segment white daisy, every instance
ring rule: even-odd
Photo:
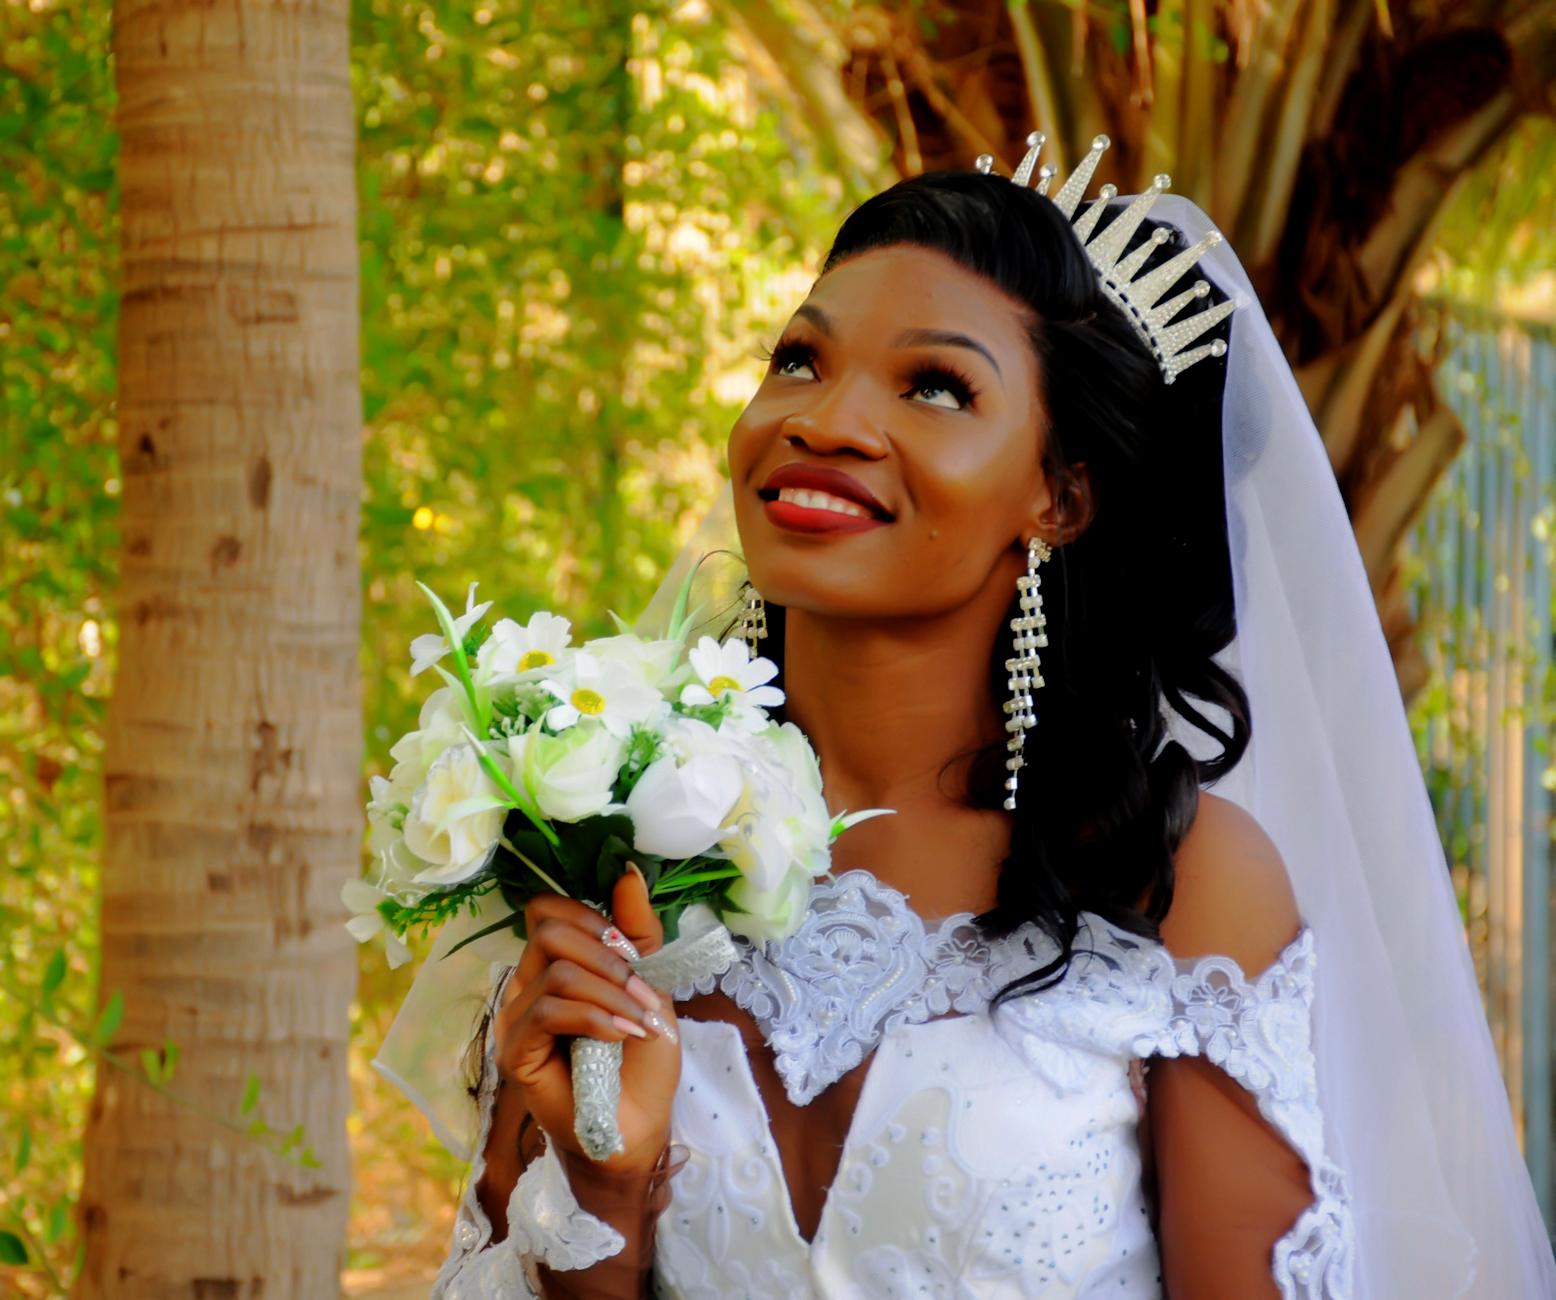
[[[568,619],[542,611],[534,614],[525,626],[510,619],[499,620],[479,651],[478,666],[484,674],[491,676],[517,675],[551,667],[561,662],[570,646],[572,625]]]
[[[758,710],[782,705],[785,697],[780,689],[767,685],[778,672],[776,665],[766,658],[753,658],[745,640],[732,639],[721,645],[713,637],[703,636],[687,657],[699,681],[686,685],[681,694],[681,704],[703,706],[723,701],[732,705],[728,717],[752,733],[768,726],[768,719]]]
[[[415,637],[410,646],[413,659],[411,675],[415,677],[441,660],[451,649],[443,635],[434,633]],[[465,613],[452,621],[455,633],[462,641],[472,627],[486,614],[493,602],[488,601],[476,606],[475,595],[478,584],[473,582],[469,588]]]
[[[547,713],[545,721],[554,730],[561,730],[574,725],[584,718],[595,719],[614,735],[626,740],[634,724],[646,722],[664,705],[659,692],[646,684],[633,666],[620,660],[601,660],[586,651],[581,651],[562,667],[558,676],[546,679],[542,684],[561,702]]]

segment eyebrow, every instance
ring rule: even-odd
[[[831,317],[823,310],[809,303],[803,303],[795,311],[796,316],[807,320],[823,335],[830,338],[834,333],[834,323]]]
[[[984,357],[994,369],[1003,385],[1003,376],[999,364],[988,348],[972,337],[952,331],[925,329],[915,329],[902,332],[893,340],[893,347],[900,348],[934,346],[955,347],[974,351]],[[822,309],[810,303],[803,303],[796,310],[795,315],[808,321],[823,335],[830,338],[834,335],[834,322],[832,317]]]
[[[924,329],[915,329],[902,332],[894,339],[893,346],[898,348],[936,346],[961,348],[977,352],[986,359],[1003,382],[1000,366],[990,351],[981,343],[967,335],[948,331]]]

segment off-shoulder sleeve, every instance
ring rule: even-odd
[[[582,1270],[619,1253],[626,1244],[620,1233],[578,1206],[562,1166],[549,1147],[529,1164],[515,1185],[508,1204],[508,1236],[494,1245],[491,1225],[476,1194],[485,1169],[484,1153],[495,1114],[498,1078],[495,1055],[495,1035],[487,1034],[478,1097],[479,1125],[474,1158],[454,1226],[450,1252],[433,1285],[430,1300],[538,1300],[540,1293],[534,1265],[542,1263],[554,1271]],[[506,970],[493,984],[492,1008],[510,973]]]
[[[1180,963],[1170,980],[1171,1014],[1165,1029],[1137,1045],[1140,1056],[1199,1056],[1216,1065],[1253,1096],[1263,1117],[1306,1163],[1314,1201],[1275,1246],[1272,1269],[1283,1300],[1351,1300],[1356,1232],[1344,1174],[1327,1156],[1312,1038],[1315,955],[1312,932],[1304,930],[1267,971],[1250,982],[1235,962],[1218,956]]]

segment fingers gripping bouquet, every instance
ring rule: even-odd
[[[354,915],[346,927],[361,942],[383,935],[392,967],[410,959],[404,936],[496,902],[503,917],[464,940],[468,943],[506,928],[525,938],[524,906],[539,893],[556,893],[601,907],[630,864],[642,873],[669,944],[660,958],[715,962],[731,931],[758,943],[788,937],[802,922],[812,879],[828,870],[832,839],[878,810],[834,817],[827,810],[816,756],[797,726],[772,722],[765,709],[783,703],[773,662],[753,656],[744,641],[703,638],[687,652],[686,588],[681,593],[667,640],[646,640],[627,632],[572,646],[570,621],[541,611],[522,626],[508,618],[482,629],[491,601],[476,605],[474,585],[458,618],[424,585],[442,631],[412,641],[413,676],[432,668],[445,682],[424,703],[417,728],[394,744],[391,776],[372,778],[368,815],[377,865],[368,879],[348,882],[341,897]],[[573,1046],[576,1129],[585,1152],[602,1160],[622,1146],[616,1123],[621,1044],[578,1040]],[[683,977],[719,973],[676,969]]]

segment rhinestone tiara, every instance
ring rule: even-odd
[[[1106,184],[1077,220],[1075,213],[1102,156],[1112,143],[1107,135],[1099,135],[1052,200],[1073,228],[1096,272],[1104,294],[1122,310],[1158,362],[1165,383],[1172,384],[1177,375],[1204,358],[1224,356],[1228,348],[1221,338],[1191,349],[1189,344],[1232,314],[1235,304],[1229,300],[1175,323],[1168,323],[1193,301],[1209,296],[1211,284],[1201,278],[1192,288],[1162,303],[1162,295],[1224,238],[1213,229],[1197,243],[1151,271],[1139,274],[1150,255],[1173,237],[1168,227],[1158,227],[1146,241],[1125,257],[1124,250],[1158,198],[1172,184],[1169,176],[1162,174],[1099,234],[1092,235],[1109,202],[1118,194],[1115,186]],[[1028,150],[1010,182],[1026,189],[1037,174],[1036,192],[1046,196],[1057,169],[1053,165],[1036,166],[1046,137],[1039,131],[1027,136]],[[986,153],[977,159],[976,168],[982,174],[991,174],[994,158]]]

